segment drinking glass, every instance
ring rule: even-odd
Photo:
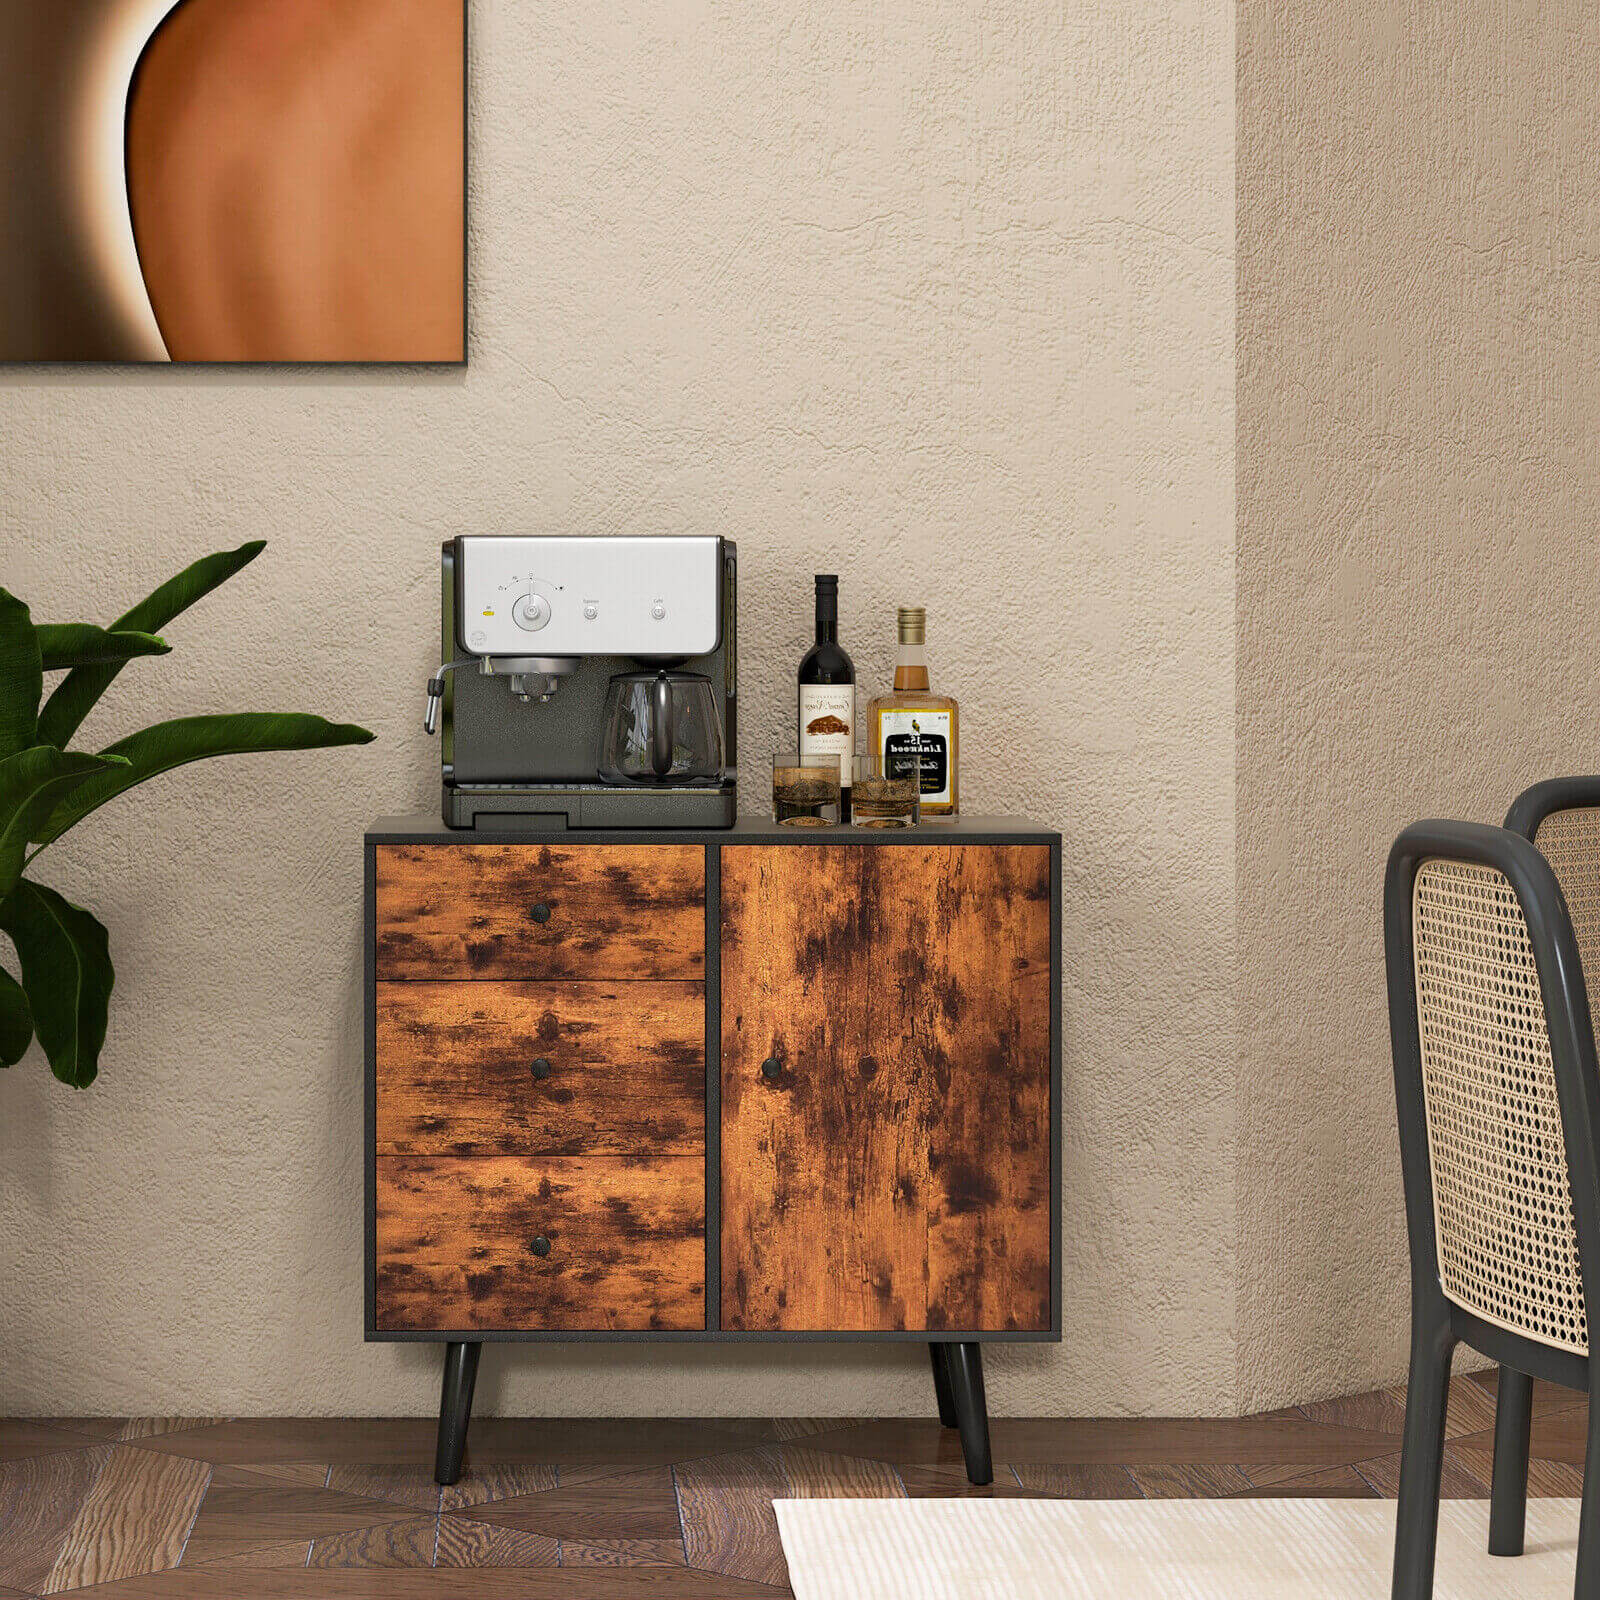
[[[920,785],[918,772],[890,773],[885,771],[880,755],[859,755],[854,758],[854,781],[852,789],[852,821],[858,826],[883,829],[916,826],[920,820]]]
[[[819,827],[837,824],[840,819],[841,783],[840,757],[833,755],[803,755],[793,752],[774,753],[772,760],[773,794],[773,818],[778,824],[797,827]]]

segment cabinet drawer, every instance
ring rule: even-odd
[[[375,1301],[378,1331],[697,1330],[705,1327],[704,1165],[694,1158],[573,1159],[380,1157],[376,1162]]]
[[[703,846],[509,845],[453,844],[376,846],[375,898],[376,974],[379,979],[505,978],[692,979],[705,975],[705,866]]]
[[[376,987],[376,1140],[381,1155],[639,1154],[703,1156],[705,1140],[705,1008],[703,984],[695,982],[484,982],[379,982]]]

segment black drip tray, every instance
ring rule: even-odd
[[[443,790],[443,819],[447,826],[485,831],[503,830],[630,829],[705,829],[732,828],[737,814],[736,787],[730,782],[720,786],[630,787],[599,785],[546,786],[446,785]]]

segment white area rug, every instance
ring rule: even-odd
[[[1394,1501],[1282,1499],[1220,1501],[908,1500],[779,1500],[775,1507],[796,1600],[1281,1600],[1387,1600],[1390,1591],[1395,1515]],[[1575,1499],[1529,1501],[1527,1550],[1519,1559],[1487,1555],[1488,1503],[1446,1500],[1441,1509],[1435,1600],[1566,1600],[1573,1588],[1579,1504]]]

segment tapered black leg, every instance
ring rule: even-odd
[[[1443,1308],[1435,1315],[1414,1315],[1397,1513],[1397,1529],[1392,1591],[1393,1600],[1431,1600],[1432,1595],[1451,1355],[1454,1343]]]
[[[993,1480],[989,1432],[981,1357],[981,1347],[976,1341],[945,1345],[947,1378],[961,1440],[969,1481],[975,1485],[987,1485]]]
[[[1576,1600],[1600,1600],[1600,1408],[1592,1394],[1588,1415],[1586,1457],[1582,1493],[1574,1593]]]
[[[452,1343],[446,1345],[435,1468],[435,1481],[445,1485],[455,1484],[460,1476],[481,1349],[480,1342]]]
[[[1520,1556],[1524,1550],[1532,1402],[1532,1377],[1503,1365],[1499,1371],[1488,1550],[1492,1556]]]
[[[944,1427],[957,1427],[958,1420],[951,1391],[946,1354],[949,1347],[941,1343],[930,1343],[929,1347],[940,1422]]]

